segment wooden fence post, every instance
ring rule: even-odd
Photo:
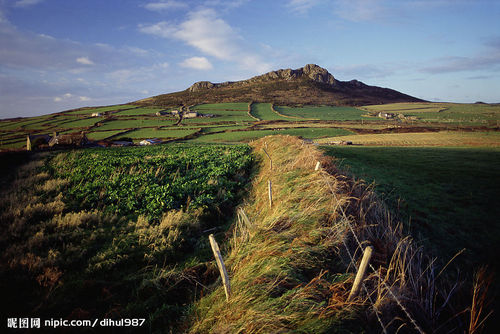
[[[268,189],[269,205],[271,209],[272,207],[272,184],[271,180],[268,180]]]
[[[355,280],[347,301],[351,301],[354,297],[356,297],[358,293],[368,265],[370,259],[373,251],[373,246],[369,246],[365,248],[362,260],[355,278]]]
[[[318,161],[315,167],[315,171],[318,171],[320,169],[321,165],[320,161]]]
[[[226,301],[229,301],[230,293],[230,284],[229,279],[226,268],[224,264],[223,259],[221,254],[217,243],[212,233],[211,235],[210,233],[209,238],[210,244],[216,260],[220,273],[224,287],[226,296]]]

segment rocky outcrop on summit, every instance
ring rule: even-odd
[[[367,85],[357,80],[345,81],[338,80],[324,68],[314,64],[308,64],[301,68],[295,69],[281,69],[240,81],[217,83],[206,81],[197,82],[184,91],[156,96],[136,102],[141,105],[169,106],[190,105],[205,103],[238,102],[270,102],[279,105],[340,105],[357,106],[401,102],[418,102],[422,100],[416,98],[391,89]]]
[[[295,70],[289,69],[282,69],[275,71],[270,72],[266,74],[252,78],[247,81],[252,82],[275,80],[280,79],[289,80],[305,78],[308,78],[316,82],[321,83],[332,85],[335,85],[336,81],[334,77],[325,69],[317,65],[313,64],[309,64],[301,68]]]
[[[333,76],[326,69],[314,64],[309,64],[301,68],[293,70],[291,69],[281,69],[276,71],[272,71],[262,75],[251,78],[251,79],[233,82],[215,83],[204,81],[197,82],[188,88],[188,91],[195,92],[202,90],[221,87],[231,86],[240,87],[246,85],[262,82],[267,82],[277,80],[285,80],[287,81],[299,79],[309,79],[315,82],[331,85],[335,85],[337,82]]]

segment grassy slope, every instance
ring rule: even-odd
[[[500,264],[496,255],[500,250],[500,225],[497,219],[500,215],[500,207],[497,202],[500,191],[500,149],[474,148],[427,148],[375,147],[371,148],[357,147],[330,147],[325,149],[327,153],[338,158],[342,166],[358,177],[377,184],[377,190],[388,202],[394,211],[398,211],[407,222],[411,218],[411,229],[438,255],[449,258],[463,247],[467,248],[466,263],[474,265],[490,261],[500,270]]]
[[[223,251],[231,282],[231,296],[226,303],[222,286],[214,286],[215,290],[195,304],[190,325],[190,333],[224,332],[265,333],[287,332],[310,333],[344,333],[379,332],[380,328],[374,319],[368,320],[360,312],[367,304],[363,301],[353,304],[345,302],[353,275],[345,273],[345,245],[350,245],[349,224],[359,231],[358,237],[376,245],[376,266],[381,266],[380,273],[387,273],[385,280],[406,304],[406,308],[418,318],[419,325],[430,333],[451,314],[444,310],[440,315],[426,313],[442,302],[441,297],[433,292],[445,293],[431,277],[436,268],[426,267],[421,251],[414,248],[410,238],[403,238],[397,229],[391,228],[390,221],[377,200],[362,184],[352,183],[339,175],[314,170],[315,163],[320,160],[324,169],[334,173],[336,169],[314,148],[293,137],[275,136],[263,138],[251,144],[260,162],[259,172],[253,179],[251,196],[242,208],[250,221],[240,220],[236,221],[231,238],[219,233],[218,238],[223,244]],[[378,286],[377,304],[383,320],[388,326],[388,332],[395,332],[405,319],[396,317],[398,307],[388,298],[384,287]],[[268,179],[273,183],[273,206],[269,206],[267,194]],[[368,287],[377,287],[375,276],[370,275]],[[272,160],[272,169],[264,150],[268,152]],[[434,305],[424,310],[424,305]],[[412,328],[412,324],[406,323],[407,328]]]

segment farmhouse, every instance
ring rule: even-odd
[[[26,144],[27,151],[30,151],[43,145],[48,145],[51,138],[49,135],[28,135],[27,138],[27,146]]]
[[[179,115],[179,111],[177,110],[172,110],[171,113],[173,115]]]
[[[165,111],[158,111],[157,113],[156,111],[156,116],[163,116],[167,114],[167,112]]]
[[[378,113],[378,117],[379,117],[387,119],[391,119],[395,117],[395,114],[393,113],[380,112]]]
[[[194,118],[198,117],[198,113],[193,111],[189,111],[189,112],[183,114],[183,118]]]
[[[152,145],[161,144],[162,142],[161,140],[157,138],[152,138],[154,139],[146,139],[139,142],[139,145],[143,146]]]
[[[102,116],[102,113],[96,112],[94,113],[93,114],[92,112],[91,117],[98,117]]]
[[[65,134],[58,135],[55,133],[48,143],[50,147],[56,146],[83,146],[87,145],[89,142],[84,132],[81,133]]]

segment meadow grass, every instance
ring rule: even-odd
[[[96,123],[101,121],[105,119],[102,117],[91,117],[89,118],[81,119],[72,121],[64,122],[58,124],[58,127],[67,129],[70,128],[90,127],[95,125]]]
[[[200,111],[214,111],[218,110],[219,111],[232,110],[245,111],[246,113],[247,109],[248,103],[217,103],[213,104],[204,104],[196,105],[190,109],[202,112]]]
[[[216,237],[226,245],[222,248],[231,283],[231,295],[227,302],[220,281],[194,305],[188,327],[190,333],[226,332],[231,333],[347,333],[378,332],[380,328],[374,317],[373,305],[389,333],[397,332],[399,328],[414,328],[407,320],[399,316],[396,303],[388,294],[388,289],[405,303],[405,308],[418,318],[418,325],[426,332],[435,332],[436,327],[447,322],[442,328],[460,330],[464,325],[454,321],[464,316],[449,313],[443,309],[436,313],[436,307],[448,296],[446,303],[456,305],[456,298],[435,280],[435,267],[428,261],[420,248],[401,233],[401,229],[392,225],[390,215],[374,194],[361,182],[356,182],[338,173],[335,165],[315,148],[294,137],[286,136],[270,136],[251,143],[259,163],[258,173],[253,178],[251,195],[240,208],[230,236],[219,233]],[[365,292],[353,304],[346,301],[354,274],[344,271],[350,261],[344,262],[347,249],[358,258],[359,250],[350,232],[351,228],[356,231],[356,238],[376,246],[375,271],[370,273],[365,280],[366,292],[376,301],[371,305]],[[273,203],[268,204],[268,180],[273,184]],[[320,160],[322,168],[315,172],[315,165]]]
[[[297,107],[275,106],[275,109],[280,113],[287,116],[300,117],[306,119],[331,120],[343,121],[350,120],[376,120],[378,119],[365,117],[361,116],[366,114],[366,111],[361,110],[353,107],[345,107],[323,106],[311,106]]]
[[[353,134],[350,130],[331,128],[286,128],[279,130],[260,130],[238,131],[210,134],[204,135],[194,139],[195,142],[238,142],[242,141],[246,142],[270,135],[278,134],[285,135],[301,136],[301,137],[310,139],[314,138],[318,138],[326,136],[330,136],[334,134],[338,136]]]
[[[135,119],[120,120],[122,119],[108,121],[101,123],[103,124],[97,128],[100,130],[113,130],[134,128],[149,127],[159,127],[172,125],[175,121],[173,119],[153,118],[139,118]]]
[[[398,114],[400,113],[406,116],[412,116],[417,117],[419,122],[437,122],[448,123],[458,125],[475,126],[479,125],[486,126],[498,126],[500,119],[500,105],[478,104],[439,103],[396,103],[392,104],[368,106],[362,108],[374,112],[390,112]]]
[[[94,108],[87,108],[80,110],[65,112],[65,114],[83,114],[85,115],[95,113],[103,113],[108,111],[112,111],[126,109],[135,108],[138,106],[134,105],[113,105],[115,106],[110,106]]]
[[[192,134],[198,131],[200,129],[185,129],[159,130],[155,128],[143,128],[129,132],[127,132],[125,136],[134,139],[160,138],[178,138],[187,136]]]
[[[416,236],[425,241],[427,246],[443,258],[450,258],[458,251],[465,247],[467,251],[466,263],[475,264],[491,261],[500,270],[500,263],[496,255],[500,250],[500,225],[497,218],[500,214],[500,207],[495,203],[500,192],[500,148],[482,148],[478,147],[464,148],[427,147],[423,148],[387,147],[324,147],[326,153],[337,158],[341,168],[356,176],[370,182],[375,182],[377,191],[383,199],[387,201],[392,209],[400,214]]]
[[[88,139],[93,140],[103,140],[107,138],[115,135],[123,131],[121,130],[111,130],[107,131],[99,131],[91,132],[86,134]]]
[[[289,118],[283,117],[272,111],[271,107],[272,107],[270,103],[253,103],[251,106],[251,114],[255,117],[261,120],[290,120]]]
[[[128,109],[120,111],[119,111],[113,114],[116,116],[139,116],[143,115],[150,116],[155,116],[156,112],[163,111],[166,109],[162,108],[135,108],[133,109]]]
[[[497,132],[470,132],[448,131],[441,131],[439,132],[408,133],[365,134],[341,137],[323,138],[318,140],[319,143],[326,143],[344,140],[351,141],[355,144],[370,146],[479,146],[500,147],[500,134]]]

